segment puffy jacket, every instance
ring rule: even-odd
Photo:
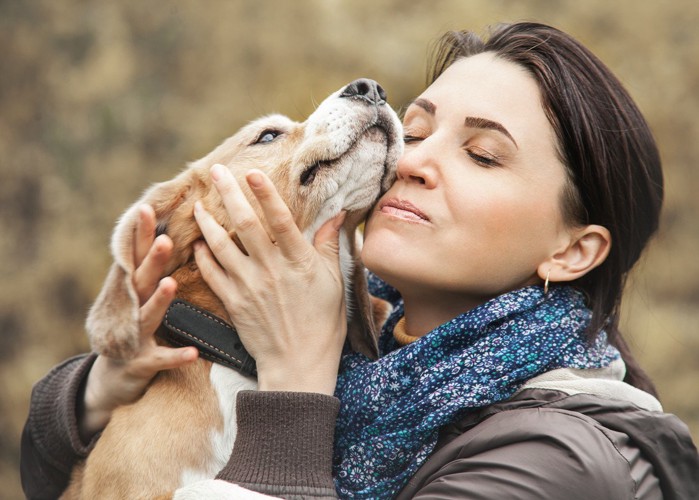
[[[630,402],[581,393],[572,395],[552,389],[526,389],[507,401],[474,413],[443,430],[436,450],[397,498],[455,498],[484,499],[501,498],[632,499],[699,499],[699,460],[686,426],[673,415],[645,409]]]

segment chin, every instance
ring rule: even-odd
[[[364,231],[364,235],[361,252],[361,259],[365,266],[370,267],[370,262],[374,265],[382,261],[398,247],[402,246],[399,236],[384,228],[378,227],[370,221],[368,221]]]
[[[364,242],[361,253],[361,259],[364,266],[383,280],[390,284],[397,282],[407,269],[414,267],[415,261],[410,258],[409,251],[413,249],[404,242],[396,235],[382,229],[369,233]]]
[[[383,264],[387,261],[385,247],[379,245],[375,245],[373,239],[365,239],[361,251],[361,260],[363,264],[367,269],[378,275]]]

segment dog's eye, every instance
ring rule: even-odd
[[[281,134],[281,132],[277,130],[271,130],[267,129],[269,130],[265,130],[260,134],[255,142],[255,144],[267,143],[271,142]]]

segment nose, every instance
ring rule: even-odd
[[[436,159],[438,156],[438,148],[432,147],[428,144],[423,143],[406,149],[397,164],[396,173],[398,179],[405,182],[418,184],[430,189],[434,188],[437,184],[438,171],[441,170]]]
[[[371,104],[380,105],[385,104],[387,96],[384,90],[376,81],[366,78],[362,78],[354,81],[345,87],[345,88],[339,96],[345,98],[356,98],[365,100]]]

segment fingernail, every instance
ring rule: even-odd
[[[181,354],[182,359],[186,361],[191,361],[195,360],[198,356],[198,352],[196,349],[192,349],[186,348],[188,349],[183,350]]]
[[[212,179],[216,182],[220,180],[223,174],[223,171],[224,167],[220,164],[216,164],[212,166],[210,171]]]
[[[146,221],[149,215],[150,206],[147,204],[141,204],[139,207],[139,217],[141,221]]]
[[[197,213],[201,213],[203,210],[203,206],[201,202],[202,201],[197,200],[194,204],[194,211]]]
[[[259,171],[253,170],[248,173],[246,177],[249,185],[253,188],[258,188],[262,187],[263,183],[263,179],[262,175]]]

